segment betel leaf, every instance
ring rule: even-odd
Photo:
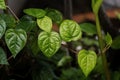
[[[71,20],[65,20],[61,23],[60,28],[60,34],[63,40],[67,42],[74,41],[75,41],[81,38],[82,33],[80,27],[79,26],[75,21]]]
[[[105,35],[105,40],[107,45],[111,46],[112,42],[112,38],[110,34],[108,32],[106,36]]]
[[[4,34],[6,30],[6,24],[4,20],[0,19],[0,40]]]
[[[92,0],[92,8],[94,13],[97,14],[98,14],[98,12],[103,1],[104,0]]]
[[[24,11],[22,11],[28,15],[38,18],[41,18],[45,16],[46,13],[47,12],[42,9],[32,8],[28,8],[30,9],[24,9]]]
[[[40,29],[41,29],[47,32],[51,32],[52,28],[52,22],[51,18],[50,18],[46,16],[40,19],[37,19],[37,23]]]
[[[56,32],[51,32],[49,33],[44,31],[40,33],[38,37],[38,45],[40,49],[43,53],[45,56],[50,57],[52,56],[57,52],[61,45],[61,39],[58,33]]]
[[[0,18],[4,20],[6,22],[7,28],[11,28],[15,27],[16,23],[16,22],[15,18],[11,15],[5,14],[0,14]]]
[[[18,22],[16,26],[17,29],[22,29],[26,31],[27,32],[29,32],[33,30],[37,25],[36,24],[36,20],[34,20],[34,18],[30,16],[26,15],[24,15]]]
[[[62,13],[57,10],[53,9],[48,9],[50,8],[46,9],[47,14],[46,15],[52,19],[52,21],[58,24],[60,24],[62,21],[63,20]]]
[[[27,37],[27,35],[25,31],[21,29],[8,29],[5,34],[5,40],[9,49],[11,52],[14,58],[15,58],[18,53],[22,50],[26,43]]]
[[[0,64],[5,65],[3,64],[8,65],[9,64],[7,60],[7,57],[3,49],[0,47]]]
[[[114,38],[113,41],[112,45],[110,46],[114,49],[120,49],[120,36],[118,36]]]
[[[6,9],[5,0],[0,0],[0,9]]]
[[[80,27],[82,31],[88,34],[93,35],[97,33],[96,26],[94,24],[88,23],[84,23],[80,24]]]
[[[96,64],[97,58],[97,56],[95,52],[91,50],[87,51],[88,50],[81,50],[78,54],[78,63],[80,67],[85,75],[87,77],[94,68]]]

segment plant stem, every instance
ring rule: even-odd
[[[4,13],[8,14],[9,12],[7,8],[5,9],[7,10],[3,10],[4,12]],[[5,0],[5,5],[8,6],[8,0]]]
[[[9,6],[6,6],[11,13],[15,18],[18,22],[19,20],[19,19]]]
[[[99,19],[98,14],[95,14],[96,22],[97,31],[99,44],[101,56],[102,56],[102,60],[105,73],[106,77],[106,80],[110,80],[110,75],[108,67],[107,60],[105,54],[105,52],[103,52],[104,46],[102,35],[102,32]]]

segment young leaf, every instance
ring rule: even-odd
[[[92,8],[94,13],[97,14],[98,14],[99,9],[103,1],[104,0],[92,0]]]
[[[96,64],[97,58],[97,56],[95,52],[90,50],[89,51],[85,50],[81,50],[78,54],[78,63],[86,77],[87,77],[94,68]]]
[[[40,29],[41,29],[47,32],[51,32],[52,26],[52,20],[48,17],[46,16],[40,19],[37,19],[37,23]]]
[[[8,65],[9,64],[7,60],[7,57],[3,49],[0,47],[0,64],[5,65],[3,64]]]
[[[15,27],[16,21],[12,15],[4,14],[0,14],[0,18],[4,20],[6,22],[7,28],[11,28]]]
[[[1,39],[6,30],[6,24],[4,20],[0,19],[0,39]]]
[[[6,9],[5,0],[0,0],[0,9]]]
[[[53,21],[54,22],[58,24],[60,24],[63,19],[61,12],[57,11],[59,10],[51,9],[46,9],[47,13],[46,15],[52,19]]]
[[[60,28],[60,34],[63,40],[68,42],[73,41],[75,41],[81,38],[82,33],[80,28],[78,24],[74,21],[70,20],[65,20],[61,23]]]
[[[106,36],[105,35],[105,40],[107,45],[111,46],[112,42],[112,38],[110,34],[108,32]]]
[[[50,57],[54,55],[60,47],[61,45],[61,39],[58,33],[54,32],[49,32],[51,33],[45,32],[44,31],[40,33],[38,37],[38,45],[40,49],[43,53],[45,56]]]
[[[84,23],[80,24],[80,27],[82,31],[88,34],[89,34],[93,35],[97,33],[96,26],[90,23]]]
[[[117,38],[116,36],[114,40],[113,38],[113,42],[111,46],[113,49],[120,49],[120,36],[117,36]]]
[[[7,44],[7,45],[13,56],[15,58],[18,53],[22,50],[26,43],[27,39],[27,35],[25,31],[21,29],[15,29],[17,30],[12,29],[8,29],[5,34],[5,40]]]
[[[23,12],[29,15],[37,18],[41,18],[45,16],[46,12],[42,9],[32,8],[28,8],[30,9],[25,9]]]

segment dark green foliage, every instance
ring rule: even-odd
[[[69,19],[63,20],[63,19],[62,13],[57,10],[48,8],[44,10],[44,9],[33,8],[25,9],[23,12],[28,15],[24,15],[21,19],[17,19],[15,15],[4,14],[0,14],[0,80],[104,80],[106,79],[104,74],[103,63],[105,59],[106,55],[104,56],[99,54],[99,49],[98,47],[100,46],[101,53],[104,53],[112,46],[113,49],[119,49],[120,45],[119,40],[120,40],[120,36],[116,37],[112,42],[112,38],[109,33],[105,34],[102,33],[101,28],[99,24],[98,12],[100,7],[102,3],[102,0],[92,0],[92,5],[93,11],[96,17],[96,27],[94,24],[88,23],[81,23],[80,25],[76,22],[72,20],[67,20]],[[116,72],[111,71],[112,76],[111,77],[112,80],[119,80],[120,76],[119,71],[114,71]],[[0,2],[0,9],[6,9],[5,2],[2,0]],[[57,27],[53,25],[53,24],[57,24],[58,29],[59,27],[59,32],[55,31],[53,31],[53,27]],[[98,39],[94,38],[98,35]],[[103,39],[101,38],[104,37]]]
[[[0,14],[0,19],[2,19],[6,22],[7,28],[15,28],[16,22],[16,21],[12,15],[6,14]]]

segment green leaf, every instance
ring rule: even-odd
[[[33,20],[29,17],[27,16],[23,16],[25,17],[22,17],[16,26],[17,29],[22,29],[26,31],[27,32],[31,32],[29,31],[33,30],[33,28],[37,26],[36,23],[37,22]]]
[[[46,12],[42,9],[32,8],[28,8],[30,9],[24,9],[24,11],[23,12],[29,15],[37,18],[41,18],[45,16],[46,14]]]
[[[110,34],[108,32],[106,36],[105,35],[105,40],[107,45],[111,46],[112,42],[112,38]]]
[[[61,23],[60,28],[60,34],[63,40],[67,42],[74,41],[75,41],[81,38],[82,33],[80,28],[78,24],[74,21],[70,20],[65,20]]]
[[[63,20],[62,13],[57,10],[53,9],[46,9],[47,13],[46,15],[52,19],[52,21],[58,24],[60,24],[62,21]]]
[[[54,32],[49,32],[51,33],[45,32],[44,31],[40,33],[38,37],[38,45],[41,51],[42,51],[45,56],[50,57],[52,56],[57,52],[61,45],[61,39],[58,33]]]
[[[97,58],[97,56],[95,52],[90,50],[89,51],[85,50],[81,50],[78,54],[78,63],[86,77],[87,77],[94,68],[96,64]]]
[[[104,0],[92,0],[92,8],[94,13],[97,14],[98,14],[98,12],[103,1]]]
[[[9,49],[11,52],[14,58],[15,58],[18,53],[22,50],[26,43],[27,39],[27,35],[25,31],[21,29],[15,29],[17,30],[13,29],[8,29],[5,34],[5,40]]]
[[[93,35],[97,33],[96,26],[90,23],[83,23],[79,25],[81,26],[80,27],[82,31],[88,34]]]
[[[5,65],[3,64],[8,65],[9,64],[7,60],[7,57],[3,49],[0,47],[0,64]]]
[[[5,0],[0,0],[0,9],[6,9]]]
[[[40,29],[41,29],[47,32],[51,32],[52,26],[52,20],[48,17],[46,16],[40,19],[37,19],[37,23]]]
[[[118,36],[114,38],[113,41],[112,45],[110,46],[114,49],[120,49],[120,36]]]
[[[60,61],[59,61],[57,65],[60,67],[61,66],[63,66],[68,63],[71,62],[72,58],[71,56],[63,56]]]
[[[30,47],[32,52],[34,56],[36,56],[40,50],[40,48],[38,46],[38,40],[36,38],[38,37],[35,32],[35,34],[30,33],[30,35],[28,39],[29,41],[29,47]]]
[[[4,20],[6,22],[7,28],[11,28],[15,27],[16,23],[16,21],[12,15],[4,14],[0,14],[0,18]]]
[[[6,24],[4,20],[0,19],[0,40],[4,34],[6,30]]]

